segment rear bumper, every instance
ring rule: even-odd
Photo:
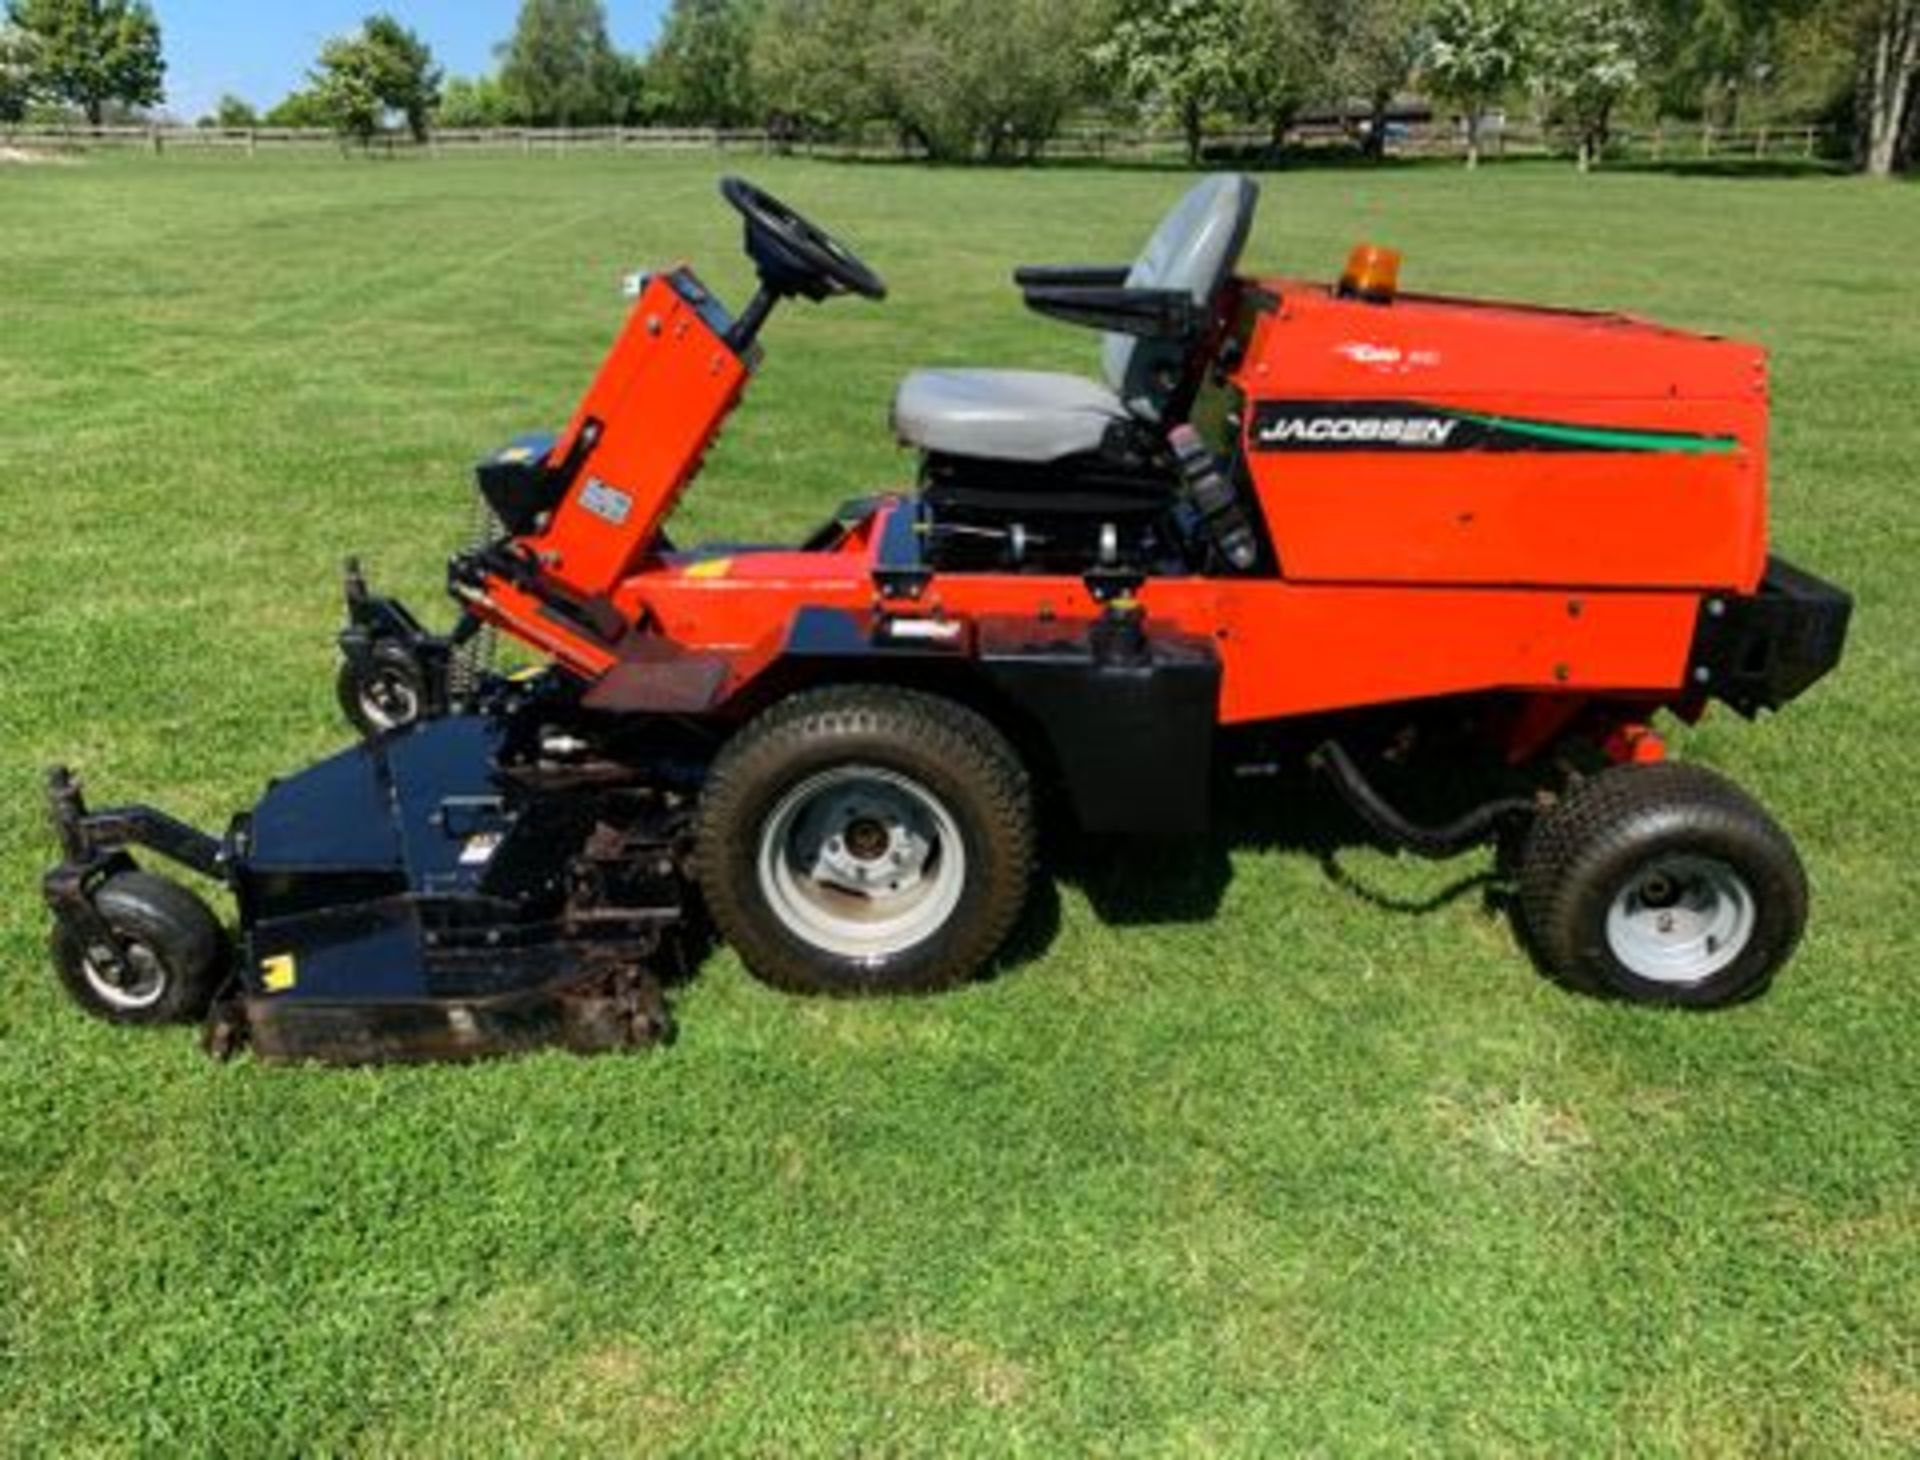
[[[1703,599],[1688,662],[1688,680],[1691,690],[1718,699],[1750,719],[1764,709],[1778,709],[1793,700],[1832,670],[1841,659],[1853,607],[1850,594],[1774,556],[1758,592],[1752,595],[1712,595]]]

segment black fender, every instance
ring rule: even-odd
[[[808,607],[795,614],[780,652],[749,691],[760,704],[798,690],[835,682],[889,683],[952,696],[988,715],[1035,764],[1029,769],[1058,778],[1080,826],[1095,833],[1198,834],[1208,827],[1221,677],[1221,661],[1211,640],[1142,623],[1117,636],[1104,621],[1011,616],[971,620]]]

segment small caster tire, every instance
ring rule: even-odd
[[[1035,827],[1029,778],[1015,750],[987,720],[964,705],[922,693],[870,685],[807,691],[775,704],[739,732],[718,757],[701,798],[695,856],[698,880],[715,924],[757,979],[788,992],[845,996],[933,992],[971,980],[1003,944],[1026,902],[1034,863]]]
[[[114,874],[93,892],[93,905],[127,950],[130,977],[116,985],[87,955],[77,939],[62,925],[56,925],[52,937],[52,958],[63,985],[71,998],[92,1016],[119,1025],[162,1025],[197,1021],[206,1015],[227,973],[227,951],[224,930],[208,905],[190,890],[164,878],[137,870]]]
[[[341,664],[336,683],[338,702],[349,723],[365,738],[372,739],[412,725],[427,717],[431,702],[428,678],[416,655],[398,643],[377,644],[363,660],[347,659]]]
[[[1807,918],[1809,886],[1792,841],[1762,807],[1727,779],[1699,766],[1667,763],[1616,767],[1580,783],[1537,819],[1520,853],[1520,911],[1525,936],[1546,971],[1573,988],[1636,1002],[1707,1010],[1739,1002],[1761,994],[1798,946]]]

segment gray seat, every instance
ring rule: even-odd
[[[894,402],[894,429],[903,443],[929,453],[1039,464],[1098,450],[1113,425],[1131,420],[1162,427],[1169,399],[1186,373],[1185,342],[1110,333],[1103,337],[1104,384],[1080,376],[1016,370],[946,369],[916,371],[904,380]],[[1257,197],[1257,185],[1243,174],[1217,174],[1200,181],[1164,219],[1127,275],[1127,287],[1186,291],[1200,308],[1210,307],[1230,278],[1249,233]]]
[[[901,384],[894,403],[895,431],[903,442],[931,453],[1037,463],[1099,450],[1109,429],[1128,418],[1128,412],[1112,390],[1092,380],[1072,375],[1017,370],[933,369],[914,372]]]

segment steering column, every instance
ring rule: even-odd
[[[745,246],[760,278],[757,292],[728,333],[728,343],[739,353],[750,348],[777,302],[798,295],[818,302],[850,293],[879,301],[887,296],[885,281],[839,240],[760,188],[738,177],[728,177],[721,182],[721,194],[745,219]]]

